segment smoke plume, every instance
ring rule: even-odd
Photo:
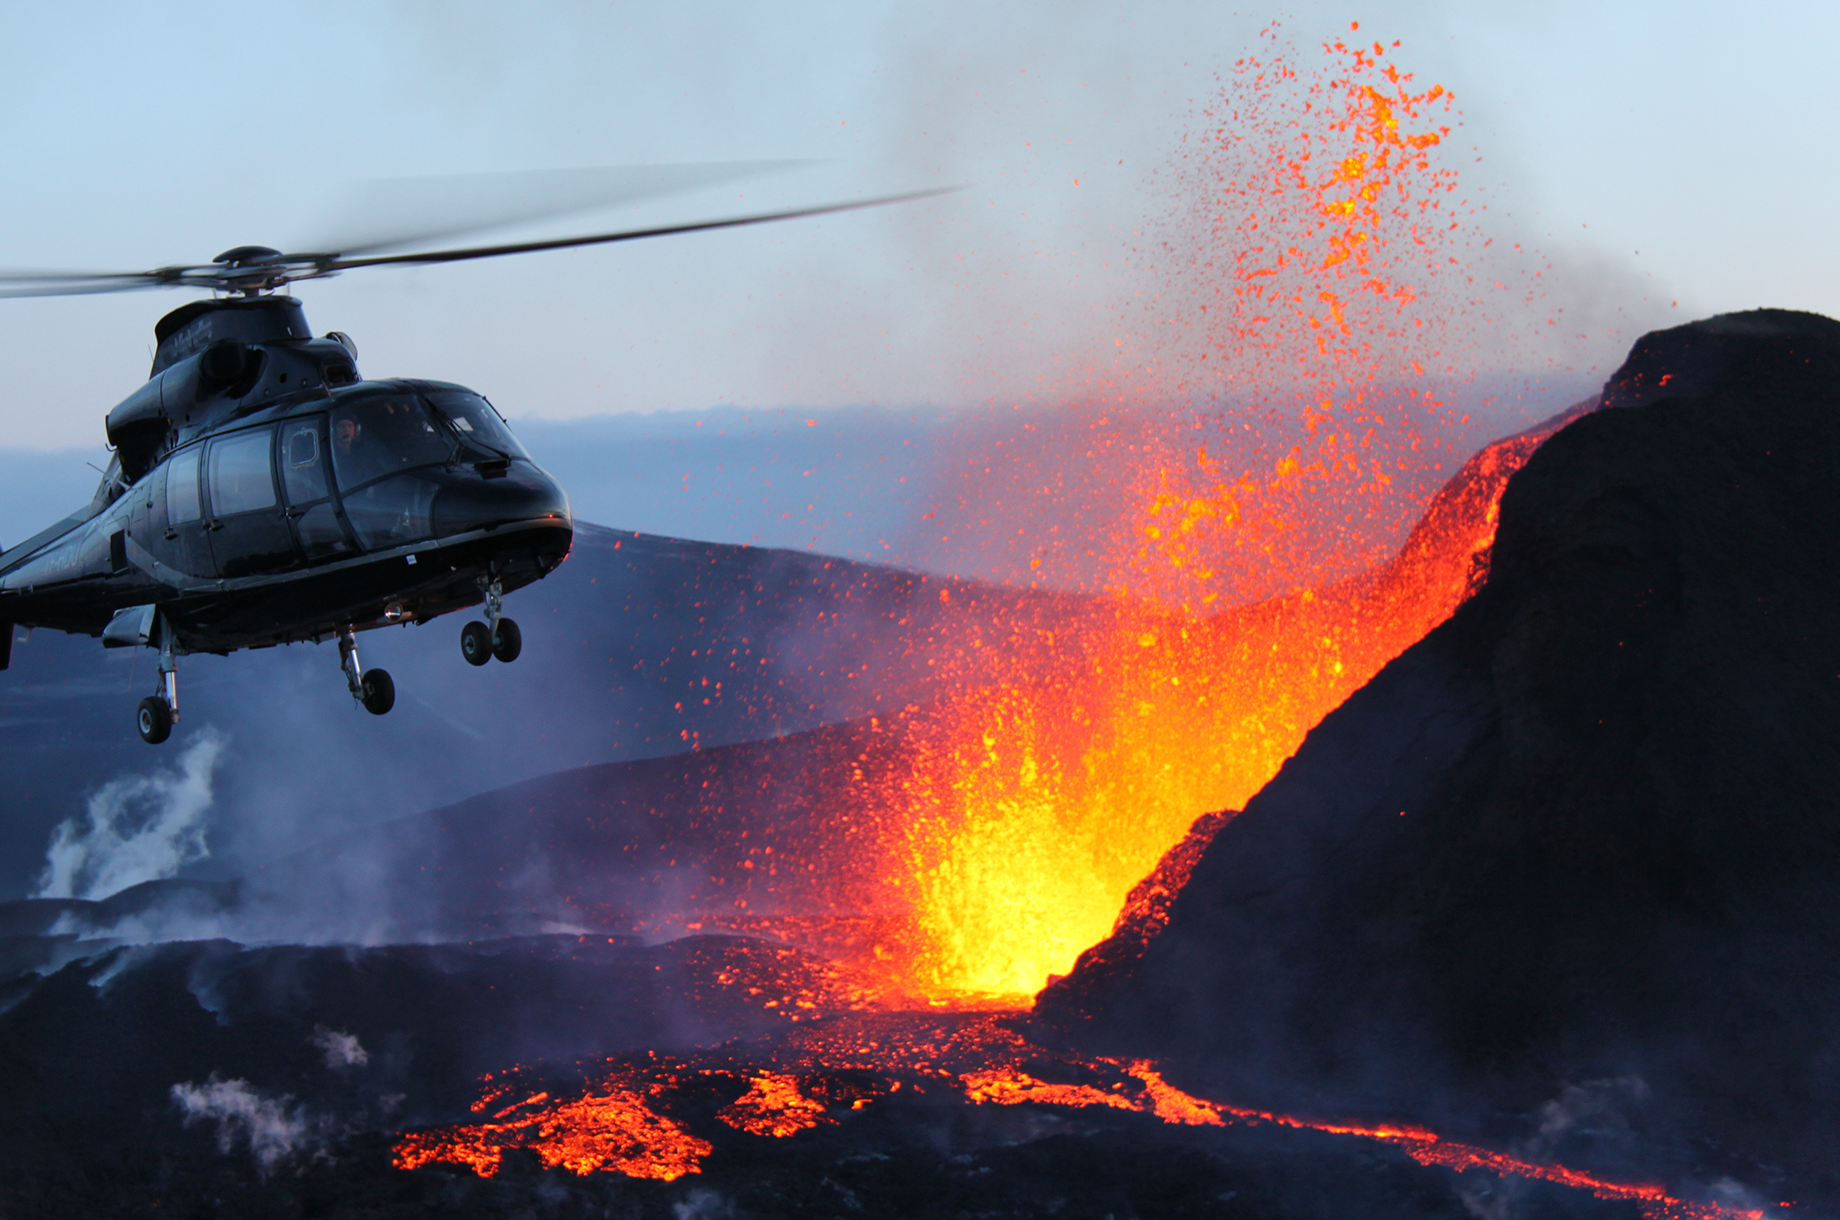
[[[319,1123],[309,1117],[302,1107],[291,1106],[292,1097],[268,1098],[243,1079],[220,1080],[214,1073],[205,1083],[183,1082],[172,1087],[170,1096],[183,1113],[186,1124],[207,1120],[218,1123],[217,1141],[220,1151],[228,1153],[245,1144],[264,1172],[272,1169],[280,1160],[316,1147],[320,1139]]]
[[[207,727],[179,758],[177,768],[111,780],[89,797],[85,818],[66,820],[55,829],[34,897],[102,899],[138,883],[174,876],[181,867],[209,856],[205,840],[206,816],[213,803],[213,776],[224,747],[223,737]]]
[[[322,1025],[316,1026],[310,1041],[318,1049],[322,1051],[326,1068],[337,1071],[362,1066],[369,1062],[369,1055],[356,1036],[346,1032],[331,1029]]]

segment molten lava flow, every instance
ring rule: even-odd
[[[1047,1104],[1077,1106],[1108,1106],[1132,1111],[1138,1108],[1132,1100],[1085,1084],[1054,1084],[1040,1081],[1014,1067],[1006,1066],[964,1074],[960,1078],[966,1097],[974,1103],[1017,1104]]]
[[[748,1093],[717,1112],[717,1118],[731,1127],[756,1135],[784,1138],[836,1120],[826,1117],[824,1104],[802,1095],[797,1078],[771,1072],[761,1072],[751,1078]]]
[[[571,1099],[540,1090],[507,1107],[498,1103],[519,1091],[504,1077],[488,1079],[474,1111],[492,1116],[473,1123],[405,1134],[398,1139],[394,1163],[405,1169],[443,1162],[469,1165],[483,1175],[498,1173],[506,1148],[529,1147],[547,1164],[579,1173],[602,1171],[669,1180],[698,1171],[720,1141],[736,1138],[801,1138],[838,1122],[828,1111],[852,1112],[910,1093],[952,1097],[967,1105],[1056,1106],[1145,1115],[1175,1126],[1219,1129],[1234,1124],[1266,1124],[1390,1144],[1423,1165],[1535,1179],[1638,1204],[1646,1220],[1761,1220],[1762,1213],[1673,1198],[1661,1185],[1620,1182],[1582,1171],[1445,1139],[1421,1126],[1328,1121],[1236,1107],[1190,1095],[1171,1084],[1150,1061],[1087,1060],[1049,1050],[1026,1037],[1015,1014],[840,1013],[744,1048],[747,1058],[737,1065],[731,1047],[700,1058],[651,1054],[611,1063],[604,1077]],[[713,1086],[735,1098],[708,1118],[676,1121],[665,1112],[693,1114]],[[703,1121],[707,1140],[687,1129]]]
[[[1558,1165],[1545,1165],[1467,1144],[1444,1140],[1429,1130],[1414,1125],[1365,1125],[1309,1120],[1281,1114],[1237,1108],[1196,1098],[1169,1085],[1149,1061],[1137,1060],[1124,1069],[1141,1084],[1141,1092],[1134,1095],[1100,1091],[1092,1087],[1047,1084],[1013,1068],[964,1076],[966,1098],[977,1103],[1098,1106],[1150,1112],[1167,1123],[1222,1127],[1229,1119],[1347,1135],[1396,1145],[1421,1164],[1442,1166],[1460,1172],[1479,1170],[1494,1175],[1530,1178],[1588,1191],[1599,1198],[1637,1201],[1646,1220],[1761,1220],[1763,1213],[1675,1199],[1660,1185],[1620,1183]]]
[[[534,1151],[546,1167],[562,1167],[578,1174],[607,1170],[635,1177],[669,1181],[697,1171],[713,1145],[689,1133],[680,1123],[654,1112],[641,1092],[611,1079],[598,1088],[570,1101],[559,1101],[542,1091],[500,1110],[489,1121],[406,1134],[399,1138],[393,1160],[397,1168],[411,1169],[432,1163],[462,1163],[487,1176],[497,1173],[507,1148],[526,1148]],[[476,1110],[503,1094],[490,1091]]]

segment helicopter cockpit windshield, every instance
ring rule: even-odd
[[[528,455],[492,406],[479,395],[466,391],[432,390],[425,395],[438,412],[469,442],[503,457],[528,459]]]
[[[450,435],[436,424],[416,394],[400,393],[343,400],[331,415],[331,447],[334,470],[341,488],[351,490],[384,476],[415,467],[445,462],[454,458],[455,444]]]
[[[547,476],[530,464],[527,454],[486,399],[458,387],[420,386],[336,395],[328,418],[332,464],[345,516],[363,549],[372,551],[494,527],[500,522],[568,511],[564,500]]]

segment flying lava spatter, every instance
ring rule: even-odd
[[[1216,432],[1261,428],[1264,467],[1229,468],[1227,448],[1176,452],[1177,439],[1107,451],[1137,510],[1111,530],[1113,614],[1092,620],[1017,624],[1016,635],[1060,635],[1057,665],[1035,667],[937,708],[892,802],[908,806],[906,851],[891,862],[889,888],[906,893],[919,926],[908,981],[921,992],[1031,994],[1109,930],[1127,894],[1203,812],[1236,808],[1266,783],[1319,719],[1457,607],[1492,540],[1493,499],[1532,445],[1493,449],[1488,470],[1472,470],[1463,509],[1414,536],[1404,554],[1363,578],[1331,580],[1372,560],[1373,522],[1397,516],[1396,474],[1436,443],[1448,408],[1428,388],[1426,365],[1452,371],[1447,299],[1433,291],[1468,237],[1452,171],[1435,154],[1449,133],[1452,97],[1439,86],[1418,90],[1381,44],[1328,43],[1320,65],[1299,67],[1270,33],[1272,53],[1237,62],[1181,165],[1189,248],[1172,255],[1160,315],[1182,318],[1147,392],[1211,409]],[[1287,593],[1249,604],[1250,574],[1277,565],[1295,581]]]

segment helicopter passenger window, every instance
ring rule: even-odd
[[[215,518],[273,507],[277,503],[270,463],[271,430],[263,427],[212,442],[208,466],[212,513]]]
[[[167,520],[171,526],[199,520],[201,508],[198,484],[198,463],[201,447],[195,446],[178,452],[169,462],[166,483],[166,498]]]
[[[341,489],[349,490],[383,476],[406,469],[449,461],[454,455],[454,442],[436,425],[421,402],[412,395],[370,396],[341,402],[331,414],[331,452],[334,471]]]
[[[426,396],[440,413],[467,441],[509,458],[525,458],[529,457],[494,408],[476,393],[453,391],[430,391]]]
[[[323,456],[324,446],[321,439],[323,422],[318,417],[302,420],[291,420],[282,424],[281,443],[283,478],[289,503],[297,506],[328,497],[329,492],[326,465]]]

